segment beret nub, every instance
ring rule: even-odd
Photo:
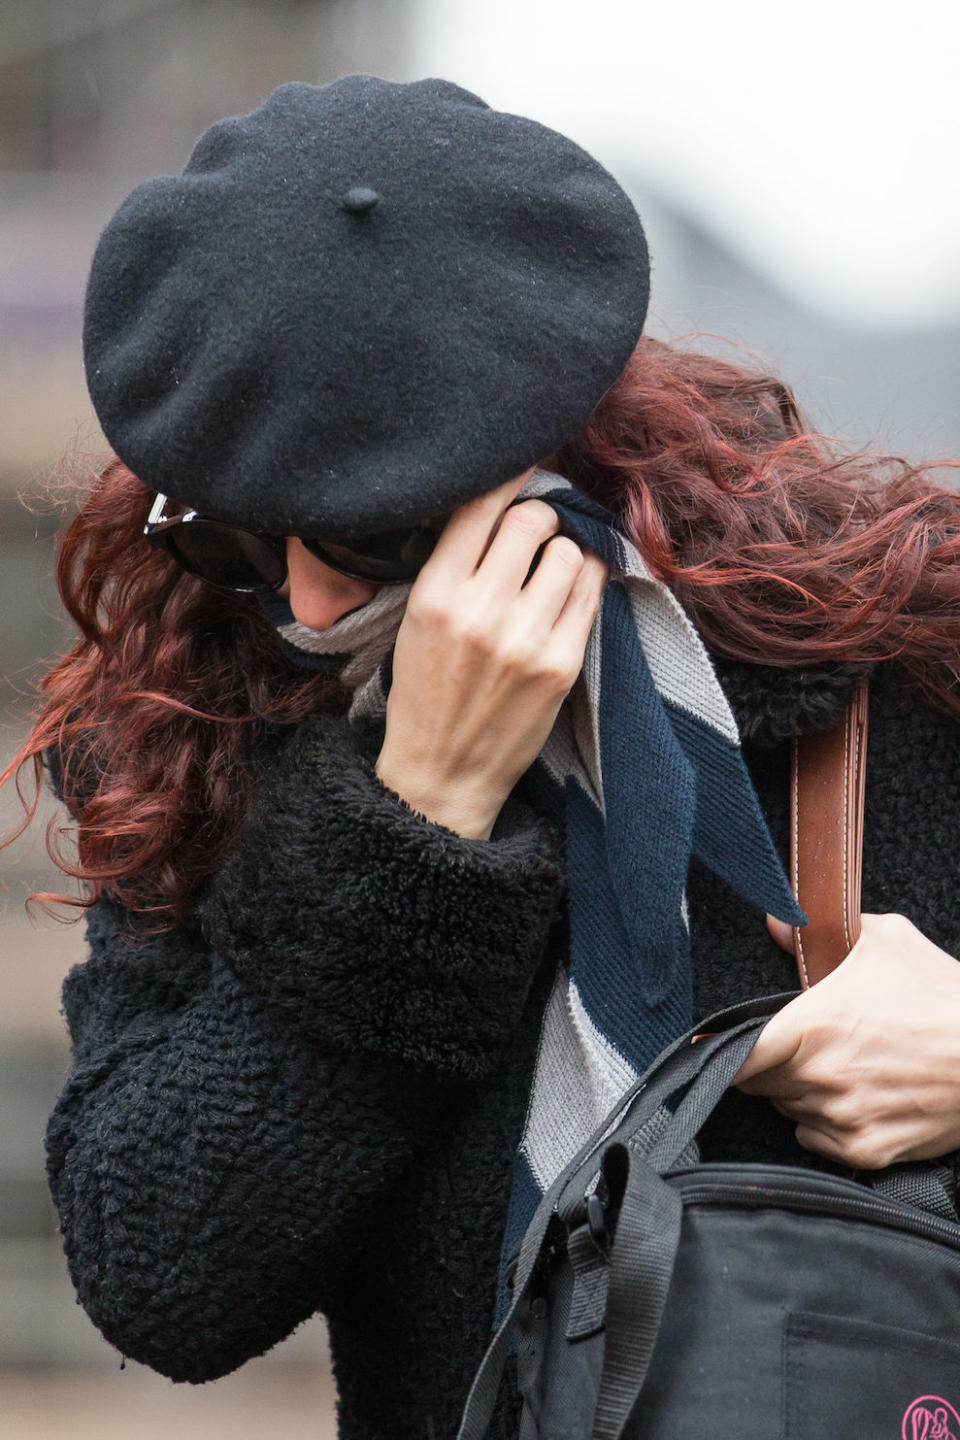
[[[211,516],[276,533],[359,534],[439,515],[523,472],[572,436],[623,369],[640,335],[648,305],[649,263],[641,219],[618,182],[580,146],[533,120],[493,109],[472,92],[441,78],[401,83],[353,73],[326,85],[285,84],[252,112],[219,121],[200,136],[182,174],[148,179],[131,193],[105,227],[92,262],[84,316],[84,362],[93,404],[110,445],[142,480]]]
[[[341,203],[345,209],[355,213],[363,213],[370,210],[376,205],[380,198],[376,191],[368,187],[358,186],[350,189],[343,198]]]

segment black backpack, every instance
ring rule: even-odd
[[[719,1034],[683,1036],[641,1077],[545,1194],[522,1241],[512,1278],[512,1307],[487,1352],[465,1406],[458,1440],[483,1440],[490,1422],[508,1349],[514,1343],[523,1404],[520,1440],[858,1440],[960,1440],[960,1237],[952,1169],[940,1160],[859,1173],[867,1183],[824,1171],[780,1165],[697,1162],[696,1136],[744,1061],[766,1021],[794,996],[792,992],[727,1009],[700,1025]]]

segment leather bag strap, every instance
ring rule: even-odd
[[[790,812],[790,867],[794,893],[809,922],[806,927],[793,929],[794,949],[801,986],[806,989],[832,971],[850,951],[860,934],[862,852],[868,707],[868,685],[865,680],[853,695],[842,725],[831,731],[795,736],[792,742]]]

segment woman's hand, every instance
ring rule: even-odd
[[[459,507],[448,521],[431,556],[413,583],[396,642],[384,742],[375,770],[382,781],[427,818],[473,838],[488,838],[506,797],[540,751],[581,668],[586,644],[608,575],[606,564],[568,537],[556,535],[560,522],[553,508],[535,497],[507,509],[533,470]],[[533,576],[524,584],[537,549],[546,545]]]
[[[960,963],[931,942],[902,914],[863,915],[860,939],[837,969],[785,1006],[765,1027],[733,1083],[746,1093],[769,1097],[780,1112],[799,1123],[795,1136],[802,1146],[856,1169],[879,1169],[895,1162],[936,1157],[960,1147]],[[771,934],[789,949],[788,928],[768,916]]]

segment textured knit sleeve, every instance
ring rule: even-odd
[[[73,1044],[72,1068],[46,1128],[48,1175],[77,1297],[106,1338],[123,1353],[176,1380],[200,1382],[225,1374],[271,1347],[342,1292],[389,1189],[433,1144],[448,1096],[481,1071],[479,1046],[504,1044],[544,944],[560,881],[556,853],[530,813],[488,843],[461,841],[414,815],[359,766],[348,746],[318,759],[302,741],[287,748],[204,910],[173,933],[132,938],[120,907],[101,899],[88,915],[89,958],[66,978],[62,1000]],[[444,910],[470,902],[468,923],[454,927]],[[210,943],[214,932],[231,947],[229,960]]]
[[[514,1030],[563,888],[560,838],[551,827],[513,797],[503,809],[490,840],[469,840],[414,813],[380,779],[343,718],[323,716],[299,728],[275,765],[269,784],[252,808],[241,842],[227,858],[203,907],[204,933],[243,983],[330,1049],[392,1056],[467,1079],[479,1076]]]
[[[200,1382],[225,1374],[278,1342],[325,1303],[343,1280],[362,1236],[368,1208],[430,1138],[437,1085],[398,1061],[371,1066],[367,1057],[321,1054],[244,988],[196,933],[183,932],[134,947],[126,937],[119,913],[101,901],[89,917],[90,959],[69,973],[62,998],[74,1045],[74,1066],[46,1127],[48,1175],[73,1284],[91,1319],[121,1352],[176,1380]]]

